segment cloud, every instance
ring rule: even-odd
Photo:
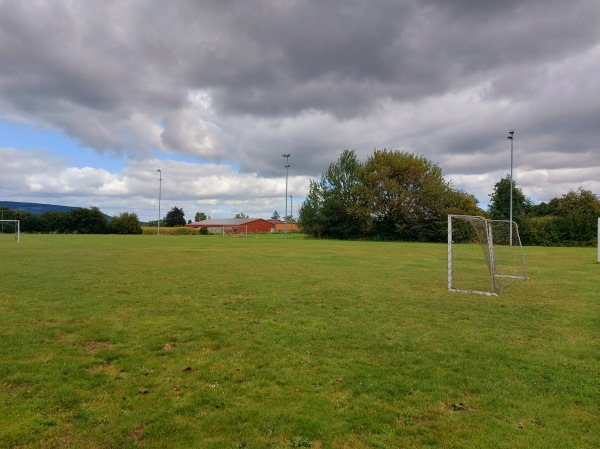
[[[98,167],[72,167],[52,154],[26,153],[61,174],[52,179],[37,171],[33,162],[12,191],[49,195],[101,192],[109,202],[128,194],[149,205],[154,201],[148,191],[137,187],[144,177],[134,172],[172,166],[181,186],[178,195],[223,204],[236,200],[252,202],[243,192],[256,191],[256,210],[269,203],[267,193],[283,183],[283,153],[291,153],[291,173],[297,188],[320,175],[345,149],[355,149],[363,160],[376,147],[416,152],[439,164],[458,187],[473,189],[484,201],[498,179],[509,171],[507,131],[515,128],[515,171],[525,193],[547,201],[559,188],[576,188],[568,182],[597,187],[588,168],[600,170],[597,125],[600,121],[600,4],[594,0],[546,0],[487,2],[472,0],[383,0],[372,4],[357,0],[325,0],[316,5],[308,2],[265,0],[249,2],[172,0],[168,5],[134,0],[109,0],[83,3],[64,1],[0,2],[0,118],[63,132],[81,146],[127,162],[127,169],[117,173]],[[551,184],[558,178],[572,181]]]

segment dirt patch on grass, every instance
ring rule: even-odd
[[[101,350],[105,349],[109,349],[115,346],[115,344],[110,342],[94,341],[86,341],[81,344],[81,348],[82,347],[87,351],[92,354],[95,354]]]
[[[101,364],[97,365],[94,365],[87,368],[87,372],[88,372],[92,374],[102,374],[114,376],[115,376],[121,373],[120,372],[114,365],[110,364]]]

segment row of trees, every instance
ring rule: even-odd
[[[125,212],[109,219],[97,207],[83,208],[78,208],[71,211],[50,211],[37,215],[19,210],[12,210],[3,207],[3,216],[7,219],[20,220],[20,227],[22,232],[43,233],[68,233],[91,234],[104,234],[108,233],[121,234],[142,234],[141,224],[136,214]]]
[[[600,199],[590,191],[580,187],[552,200],[535,205],[522,192],[513,180],[512,186],[513,192],[513,220],[518,224],[522,241],[525,245],[558,246],[586,246],[595,245],[597,241],[597,223],[600,216]],[[489,216],[494,219],[508,219],[510,214],[510,198],[511,186],[510,177],[506,176],[495,185],[494,190],[490,197]]]
[[[511,183],[509,176],[502,179],[495,185],[487,212],[480,209],[476,198],[445,181],[440,167],[423,157],[404,152],[377,150],[363,163],[358,160],[354,151],[344,151],[336,162],[331,164],[318,181],[311,181],[308,194],[299,211],[299,222],[306,233],[314,237],[347,239],[360,238],[388,240],[443,242],[447,237],[446,229],[447,214],[479,215],[495,219],[509,219]],[[597,237],[597,220],[600,215],[600,200],[592,192],[579,188],[549,202],[534,205],[513,182],[513,220],[518,224],[523,245],[595,245]]]
[[[443,242],[446,238],[447,214],[481,214],[474,196],[454,187],[445,181],[440,167],[423,157],[404,152],[376,150],[363,164],[358,160],[354,151],[347,150],[343,152],[337,162],[331,164],[319,181],[312,181],[305,201],[299,209],[299,222],[305,232],[314,237],[351,239],[364,238],[391,240]]]

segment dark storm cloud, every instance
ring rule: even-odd
[[[517,128],[518,144],[529,151],[520,158],[526,169],[553,168],[553,164],[534,155],[546,151],[585,155],[598,153],[597,128],[600,118],[598,59],[600,40],[600,4],[595,0],[482,1],[478,0],[325,0],[318,3],[298,0],[214,1],[173,0],[169,2],[117,1],[0,1],[0,117],[61,129],[83,145],[139,159],[154,149],[210,161],[233,161],[244,172],[276,177],[281,171],[280,153],[293,152],[296,173],[316,176],[345,149],[356,149],[363,158],[376,146],[422,153],[453,173],[471,175],[499,172],[508,129]],[[599,156],[592,157],[585,163],[600,166]]]

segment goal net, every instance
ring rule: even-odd
[[[0,242],[20,242],[20,220],[10,220],[0,219]]]
[[[457,215],[448,215],[448,290],[453,291],[496,296],[507,286],[517,281],[526,279],[526,266],[517,224],[507,220],[489,220],[479,216]]]

